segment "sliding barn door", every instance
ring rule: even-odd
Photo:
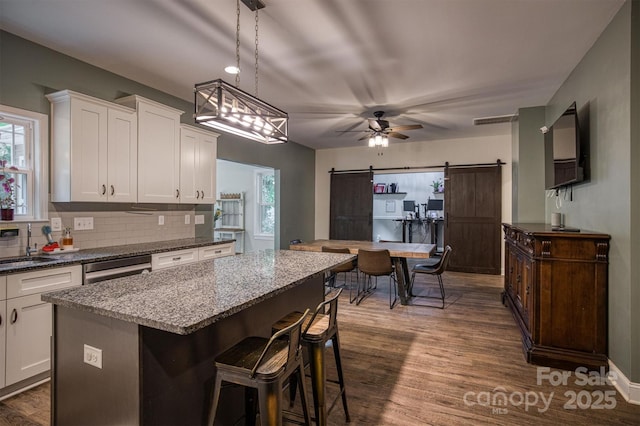
[[[448,269],[454,271],[493,274],[501,274],[501,246],[502,242],[501,233],[501,166],[497,166],[465,168],[445,168],[445,204],[446,212],[445,235],[445,244],[450,245],[453,249]]]
[[[373,198],[372,175],[367,171],[366,173],[357,173],[331,174],[330,201],[330,239],[372,241],[372,220]]]

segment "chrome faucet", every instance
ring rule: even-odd
[[[31,235],[32,228],[31,223],[28,223],[27,228],[27,239],[26,256],[31,256],[32,251],[33,252],[37,252],[37,243],[34,244],[33,250],[30,246],[30,242],[32,234]]]

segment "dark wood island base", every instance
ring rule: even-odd
[[[293,310],[302,310],[318,304],[323,298],[323,280],[320,274],[299,285],[190,334],[182,335],[165,331],[62,306],[54,306],[54,351],[52,383],[52,395],[55,399],[52,420],[54,425],[93,424],[166,425],[202,425],[206,423],[215,373],[214,358],[246,336],[270,336],[272,323]],[[225,391],[221,397],[218,424],[234,424],[243,413],[243,391],[229,393]],[[84,344],[102,349],[103,367],[99,369],[84,363],[82,357]]]

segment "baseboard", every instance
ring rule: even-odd
[[[616,380],[612,380],[614,386],[627,402],[636,405],[640,405],[640,383],[635,383],[630,381],[615,365],[610,359],[609,362],[609,366],[610,372],[615,374]]]

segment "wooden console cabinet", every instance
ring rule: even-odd
[[[509,307],[521,332],[525,357],[528,363],[570,370],[583,366],[593,371],[607,366],[607,294],[609,235],[587,231],[577,232],[553,231],[550,225],[540,224],[503,224],[505,239],[505,275],[502,302]]]

